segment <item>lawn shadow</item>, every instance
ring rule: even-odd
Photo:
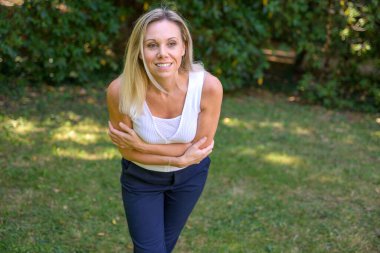
[[[264,248],[283,242],[282,249],[291,249],[291,245],[287,243],[297,236],[304,241],[313,241],[316,235],[323,240],[336,228],[340,228],[345,246],[355,248],[358,240],[371,246],[377,236],[368,229],[363,229],[361,223],[376,226],[376,192],[380,181],[376,166],[379,162],[380,143],[379,126],[369,121],[373,115],[358,116],[354,120],[345,114],[316,107],[304,106],[289,103],[283,98],[236,94],[225,96],[219,127],[215,140],[216,146],[211,156],[212,164],[206,189],[185,231],[191,240],[184,240],[178,247],[186,252],[195,247],[194,242],[219,248]],[[7,248],[26,249],[41,252],[66,251],[78,250],[123,252],[131,248],[121,202],[119,181],[120,169],[120,155],[106,135],[108,117],[106,108],[104,88],[57,88],[45,87],[41,92],[31,91],[24,98],[2,101],[0,170],[1,196],[1,221],[4,228],[0,234]],[[254,246],[251,242],[265,241],[272,237],[272,244]],[[349,217],[350,225],[342,220],[342,216]],[[237,245],[242,236],[246,239],[243,244]],[[338,245],[342,242],[337,239],[331,243]],[[318,230],[322,225],[326,228],[322,233]]]

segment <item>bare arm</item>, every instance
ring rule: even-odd
[[[122,131],[117,129],[109,122],[109,135],[111,139],[115,145],[121,148],[128,148],[136,150],[143,153],[161,155],[175,156],[179,156],[183,155],[188,148],[193,144],[189,143],[182,143],[160,144],[150,144],[145,142],[137,135],[135,131],[123,122],[119,122],[119,126]]]
[[[223,90],[221,82],[214,76],[206,72],[203,86],[201,104],[201,111],[199,115],[198,122],[197,132],[195,137],[192,143],[199,141],[203,137],[207,137],[207,141],[200,147],[203,148],[211,144],[214,138],[217,128],[219,120],[223,95]]]
[[[215,77],[208,73],[206,73],[202,92],[201,111],[199,116],[196,136],[191,143],[165,144],[150,144],[143,142],[130,126],[120,121],[118,125],[122,130],[115,129],[110,123],[109,130],[110,137],[114,144],[122,148],[129,148],[145,153],[160,155],[179,156],[183,154],[191,145],[199,140],[203,137],[207,137],[208,141],[203,147],[209,146],[212,142],[216,131],[220,115],[223,92],[222,86],[219,80]]]
[[[119,148],[121,155],[125,158],[129,160],[139,162],[144,164],[161,165],[171,165],[179,167],[184,167],[194,163],[197,163],[211,152],[214,144],[208,146],[207,148],[199,149],[199,147],[207,140],[203,139],[186,149],[179,155],[161,155],[149,154],[128,148]],[[109,117],[111,125],[116,129],[120,131],[122,130],[120,127],[119,122],[122,122],[130,128],[132,128],[132,122],[129,116],[120,113],[118,108],[119,102],[119,96],[120,80],[116,78],[109,86],[107,90],[107,104],[109,113]],[[166,146],[176,147],[176,145],[167,144]]]

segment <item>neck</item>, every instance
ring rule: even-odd
[[[178,73],[177,74],[173,76],[168,78],[156,79],[156,80],[167,93],[167,95],[171,94],[178,90],[179,89],[183,89],[183,87],[186,82],[185,80],[186,80],[185,76]],[[153,85],[152,83],[151,85],[149,86],[155,90],[155,92],[161,93],[164,93]]]

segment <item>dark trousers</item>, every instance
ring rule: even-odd
[[[203,190],[206,180],[211,160],[207,157],[198,164],[190,166],[179,171],[171,172],[158,172],[147,170],[127,160],[122,159],[122,172],[120,180],[121,181],[123,201],[130,235],[134,245],[134,253],[170,253],[173,249],[184,226],[189,216],[200,196]]]

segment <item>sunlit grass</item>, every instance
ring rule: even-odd
[[[70,141],[75,142],[79,144],[88,145],[95,143],[102,138],[104,139],[106,131],[104,130],[104,126],[100,126],[99,124],[89,120],[78,123],[78,124],[74,125],[70,124],[65,124],[59,127],[53,131],[52,141]]]
[[[293,128],[293,133],[294,133],[298,135],[304,136],[308,136],[312,135],[312,133],[310,129],[305,128],[298,126],[294,129]]]
[[[209,177],[203,195],[189,220],[176,248],[176,253],[263,252],[325,252],[372,253],[380,251],[379,234],[380,220],[378,200],[380,195],[380,127],[378,115],[355,114],[354,118],[347,113],[336,112],[322,108],[292,104],[280,96],[251,96],[237,94],[225,96],[222,113],[215,143]],[[108,139],[104,89],[89,88],[84,92],[75,88],[64,87],[59,89],[49,88],[33,99],[26,97],[6,102],[9,106],[2,108],[0,118],[0,252],[132,252],[132,244],[128,234],[120,194],[120,154]]]
[[[300,160],[300,158],[293,156],[281,154],[275,153],[270,153],[264,156],[264,160],[269,162],[271,163],[283,165],[295,165],[299,164]]]
[[[234,118],[230,118],[226,117],[222,119],[224,120],[222,121],[224,125],[231,127],[237,127],[245,123],[243,123],[243,122],[238,119]]]
[[[267,127],[275,129],[280,130],[284,129],[283,123],[279,122],[274,122],[262,121],[264,122],[259,122],[258,125],[262,128],[267,128]]]
[[[380,131],[374,131],[373,133],[372,131],[372,135],[374,138],[378,138],[380,141]]]
[[[74,148],[70,148],[64,149],[58,148],[55,155],[56,155],[60,157],[64,157],[73,159],[92,160],[109,160],[114,158],[118,158],[120,156],[118,152],[115,148],[104,149],[98,150],[95,152],[91,153],[81,149]]]

